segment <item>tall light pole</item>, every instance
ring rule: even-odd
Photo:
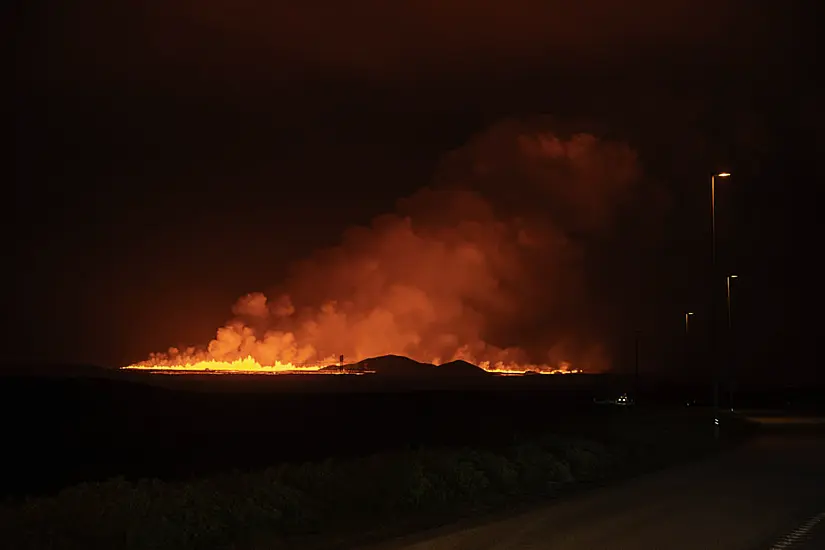
[[[685,312],[684,316],[685,322],[685,332],[684,349],[685,373],[689,372],[691,364],[690,358],[691,352],[689,333],[689,329],[690,327],[689,323],[690,317],[695,314],[692,312]]]
[[[716,178],[727,178],[732,174],[725,172],[721,172],[711,175],[711,203],[712,225],[712,267],[710,289],[710,309],[711,317],[710,321],[711,333],[711,340],[710,344],[711,354],[711,365],[713,373],[713,400],[714,422],[714,437],[718,439],[719,435],[719,426],[720,422],[719,413],[719,383],[718,362],[716,346],[717,335],[716,314],[716,295],[715,288],[717,276],[717,253],[716,230],[716,203],[715,198]]]
[[[715,182],[717,177],[722,178],[726,178],[731,176],[731,174],[726,172],[720,172],[720,173],[712,175],[711,180],[711,199],[712,221],[712,230],[713,244],[712,242],[713,250],[713,262],[715,268],[716,260],[716,231],[715,210],[716,212],[715,203]]]
[[[731,280],[739,277],[735,274],[731,274],[726,277],[726,301],[727,311],[728,333],[728,364],[729,408],[732,413],[734,410],[733,400],[734,392],[734,349],[735,345],[732,326],[731,288]]]
[[[640,337],[641,331],[637,329],[635,332],[635,358],[634,381],[633,396],[634,404],[638,404],[639,383],[640,351]]]
[[[726,277],[726,299],[727,313],[728,329],[732,331],[731,301],[731,280],[738,278],[738,275],[732,274]]]

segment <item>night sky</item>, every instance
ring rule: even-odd
[[[11,282],[4,359],[124,365],[181,342],[204,345],[228,318],[236,297],[267,288],[286,277],[289,265],[318,249],[338,244],[345,229],[396,209],[396,201],[431,183],[447,153],[505,119],[544,120],[558,133],[584,132],[628,143],[661,196],[651,203],[650,238],[603,240],[589,288],[611,305],[606,340],[617,369],[632,363],[634,329],[642,329],[648,368],[676,372],[676,349],[683,345],[683,314],[688,308],[707,318],[705,279],[710,256],[709,177],[716,170],[735,174],[719,186],[717,199],[721,271],[739,273],[735,297],[743,364],[754,373],[776,368],[789,379],[815,372],[820,271],[816,192],[821,185],[821,95],[815,84],[814,9],[802,2],[766,3],[757,10],[746,0],[596,0],[576,3],[548,0],[405,2],[310,2],[286,6],[252,0],[157,2],[21,2],[12,19],[16,49],[14,182],[4,225],[11,247]]]

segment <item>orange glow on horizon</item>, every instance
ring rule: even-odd
[[[240,296],[231,308],[232,315],[205,346],[169,349],[125,368],[172,373],[330,373],[337,369],[362,371],[360,361],[396,354],[427,365],[463,360],[491,373],[506,375],[609,371],[611,357],[589,317],[603,306],[589,296],[582,259],[588,248],[569,235],[610,231],[615,198],[631,191],[641,178],[636,153],[624,142],[606,141],[584,132],[564,139],[534,123],[505,121],[481,132],[449,156],[434,183],[399,201],[396,211],[377,217],[369,224],[348,229],[336,245],[311,252],[290,267],[284,280],[266,292],[256,291]],[[534,211],[535,204],[553,203],[568,213],[561,220],[549,220],[543,211]],[[493,182],[485,173],[522,175]],[[392,372],[392,360],[375,368]],[[519,188],[519,204],[507,203]]]
[[[160,373],[268,374],[268,375],[309,373],[324,374],[364,374],[374,372],[366,369],[354,369],[352,365],[339,366],[331,360],[324,365],[306,365],[280,362],[276,361],[274,365],[262,365],[252,357],[248,357],[231,361],[222,361],[211,359],[184,361],[179,363],[146,361],[122,367],[123,370],[136,370]],[[582,373],[582,369],[572,369],[569,363],[563,362],[555,367],[548,365],[526,365],[483,362],[476,365],[489,373],[511,376],[522,375],[529,373],[538,374],[575,374]]]

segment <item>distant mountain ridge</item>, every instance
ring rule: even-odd
[[[340,366],[332,365],[321,369],[327,371],[356,372],[368,372],[383,376],[406,377],[412,378],[427,377],[472,377],[490,376],[490,373],[479,367],[463,360],[458,360],[438,365],[416,361],[405,356],[391,355],[386,355],[365,359],[353,364]]]

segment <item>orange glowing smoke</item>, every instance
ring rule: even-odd
[[[609,367],[594,314],[601,305],[591,300],[584,278],[588,238],[611,230],[612,222],[638,175],[635,155],[625,144],[602,141],[586,133],[562,139],[546,130],[547,121],[510,121],[497,125],[446,157],[434,185],[399,202],[397,214],[379,217],[368,227],[355,228],[346,233],[340,246],[315,253],[292,268],[290,276],[271,293],[252,293],[241,298],[233,308],[234,317],[204,349],[169,350],[130,367],[174,371],[259,372],[273,373],[316,370],[336,363],[342,354],[350,364],[371,357],[395,354],[433,365],[461,359],[495,372],[569,372],[578,368],[595,373]]]

